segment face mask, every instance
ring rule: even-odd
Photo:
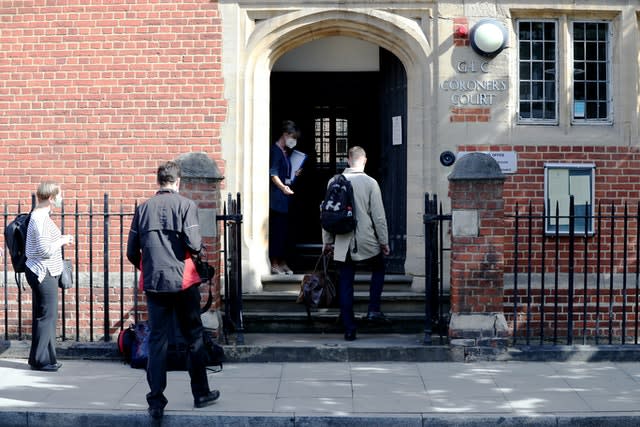
[[[53,206],[57,208],[61,208],[62,206],[62,202],[63,200],[61,195],[57,195],[59,196],[56,196],[53,202]]]
[[[285,145],[289,148],[291,149],[295,147],[297,143],[297,140],[293,138],[287,138],[285,142]]]

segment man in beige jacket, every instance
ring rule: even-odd
[[[344,170],[343,175],[352,183],[357,224],[355,232],[335,235],[323,230],[324,252],[333,252],[333,259],[338,262],[339,272],[339,292],[341,316],[345,330],[344,338],[348,341],[356,340],[356,326],[353,313],[354,280],[356,263],[367,263],[372,269],[370,289],[370,296],[367,319],[374,322],[389,322],[380,309],[381,297],[384,281],[384,262],[383,255],[389,255],[388,232],[385,212],[380,189],[376,180],[366,174],[364,170],[367,159],[364,149],[358,146],[354,146],[349,150],[348,161],[349,167]]]

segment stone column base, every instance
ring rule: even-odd
[[[460,339],[458,338],[479,340],[485,338],[504,338],[509,337],[510,333],[506,320],[503,313],[452,313],[449,325],[449,339]]]

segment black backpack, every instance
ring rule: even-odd
[[[324,200],[320,206],[320,219],[322,228],[328,232],[334,234],[344,234],[349,233],[355,230],[357,223],[355,215],[355,207],[352,184],[342,173],[334,177],[328,186]]]
[[[9,252],[13,269],[15,273],[24,273],[26,268],[26,262],[27,258],[25,252],[26,241],[28,225],[30,220],[30,213],[22,213],[17,215],[15,219],[6,226],[4,232],[5,242]]]

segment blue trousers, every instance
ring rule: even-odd
[[[345,332],[355,332],[356,326],[353,310],[354,290],[353,286],[357,264],[364,264],[369,265],[372,271],[369,292],[369,299],[368,312],[381,312],[381,298],[384,282],[384,261],[382,253],[379,254],[366,260],[355,262],[351,259],[349,253],[345,262],[339,262],[339,290],[340,308],[341,316]]]

